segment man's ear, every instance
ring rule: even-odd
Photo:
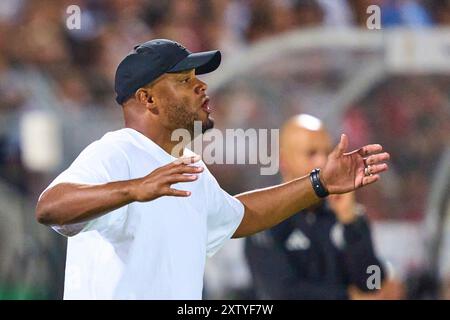
[[[136,91],[135,95],[136,99],[140,104],[145,105],[145,107],[153,113],[158,114],[159,112],[155,102],[155,100],[150,89],[142,88],[141,88]]]

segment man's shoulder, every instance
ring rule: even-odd
[[[132,145],[131,141],[127,137],[122,130],[117,130],[108,132],[99,139],[92,142],[82,151],[78,157],[80,159],[97,157],[101,158],[105,158],[119,155],[123,155],[126,153],[126,149]]]
[[[97,142],[105,144],[131,144],[132,142],[132,138],[125,128],[121,128],[123,129],[113,130],[115,131],[110,131],[104,134]]]

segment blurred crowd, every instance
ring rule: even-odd
[[[136,44],[152,38],[168,38],[179,41],[192,51],[220,48],[227,57],[257,41],[291,30],[319,26],[346,27],[353,26],[365,27],[368,15],[366,10],[369,5],[378,4],[381,8],[382,28],[397,26],[424,27],[432,25],[450,25],[450,1],[332,0],[202,0],[180,1],[110,0],[48,0],[38,1],[16,0],[3,0],[0,5],[0,112],[50,108],[72,113],[86,109],[99,108],[109,110],[114,106],[113,81],[116,66],[123,56]],[[18,150],[14,143],[14,137],[5,137],[3,132],[0,136],[0,163],[16,158]],[[81,10],[81,29],[69,30],[65,23],[70,14],[65,11],[71,4],[77,4]],[[10,168],[6,174],[10,176],[14,168]],[[20,177],[14,182],[19,184]]]
[[[343,130],[355,138],[352,144],[355,146],[375,140],[384,145],[391,154],[392,158],[390,175],[383,185],[379,185],[372,188],[370,193],[360,192],[360,201],[367,206],[373,219],[408,219],[419,221],[424,218],[432,180],[444,150],[448,147],[450,135],[450,76],[398,76],[387,79],[374,88],[362,101],[356,103],[348,109],[344,121]]]
[[[26,193],[27,185],[24,181],[24,169],[21,165],[18,133],[6,114],[38,109],[49,109],[62,113],[76,114],[85,110],[101,109],[106,112],[116,112],[113,87],[115,70],[118,63],[134,45],[152,38],[168,38],[181,42],[192,51],[220,48],[226,58],[254,43],[284,32],[317,26],[344,27],[365,27],[368,15],[366,11],[369,5],[379,5],[381,9],[382,28],[405,26],[416,28],[437,25],[450,25],[450,1],[372,0],[194,0],[187,1],[103,0],[48,0],[38,1],[16,0],[2,0],[0,6],[0,111],[3,128],[0,132],[0,176]],[[404,89],[406,97],[403,102],[392,93],[375,100],[368,98],[374,105],[382,104],[389,113],[401,120],[411,116],[402,114],[402,104],[423,96]],[[65,23],[70,14],[65,11],[71,4],[77,4],[81,10],[81,29],[69,30]],[[438,89],[426,88],[426,83],[422,86],[431,96],[431,104],[440,99]],[[349,114],[351,125],[361,125],[361,116],[354,112]],[[427,126],[425,119],[418,114],[422,126]],[[405,161],[405,168],[415,165],[410,161]],[[427,148],[440,149],[438,144]],[[437,109],[431,107],[418,113]],[[424,154],[431,154],[425,149],[421,149]],[[287,117],[293,112],[284,111]],[[405,130],[406,126],[395,124]],[[446,87],[446,81],[439,86]]]
[[[450,0],[236,0],[48,0],[1,0],[0,5],[0,178],[33,202],[54,173],[42,176],[27,169],[21,160],[20,132],[17,120],[21,114],[31,110],[50,110],[58,114],[82,115],[86,110],[104,113],[118,113],[113,87],[115,71],[118,63],[134,45],[155,38],[169,38],[180,42],[192,51],[220,49],[225,59],[255,43],[289,31],[319,27],[344,28],[366,28],[368,5],[379,5],[381,9],[381,24],[383,29],[396,27],[423,28],[438,26],[450,26]],[[354,146],[376,140],[384,144],[393,156],[393,172],[388,184],[357,196],[366,205],[371,218],[422,219],[429,186],[429,177],[449,136],[450,110],[450,77],[405,76],[387,79],[375,87],[364,98],[348,108],[343,121],[343,130],[350,135]],[[226,91],[216,97],[217,109],[218,127],[256,127],[275,128],[287,117],[304,110],[297,105],[288,102],[282,111],[279,106],[273,108],[255,91],[248,89],[231,95]],[[56,261],[64,261],[62,254],[64,243],[46,240],[48,246],[37,253],[43,260],[38,275],[45,288],[33,297],[60,297],[60,278],[55,278],[52,270],[63,267]],[[252,179],[253,172],[240,167],[232,171],[230,166],[214,166],[213,170],[225,189],[233,194],[263,184],[275,183],[280,177],[271,177],[267,180]],[[81,8],[81,29],[68,30],[66,21],[70,14],[66,10],[73,3]],[[8,297],[27,297],[27,292],[17,293],[13,287],[4,295]],[[11,276],[0,275],[0,300],[2,297],[2,286]],[[228,108],[231,104],[239,106],[241,114],[236,116],[236,108]]]
[[[40,86],[48,86],[56,95],[58,102],[57,107],[71,112],[90,107],[107,108],[114,103],[112,89],[115,68],[123,56],[136,44],[152,38],[168,38],[181,42],[192,51],[220,48],[226,56],[255,42],[291,30],[318,26],[345,27],[354,26],[365,28],[368,15],[367,10],[368,5],[380,5],[382,27],[386,28],[403,25],[416,28],[434,25],[450,25],[450,2],[445,0],[426,0],[422,1],[400,0],[194,0],[187,1],[115,0],[45,0],[39,1],[17,0],[2,0],[0,6],[0,111],[22,107],[33,107],[33,104],[44,103],[43,99],[32,99],[26,84],[41,91]],[[81,10],[81,29],[69,30],[65,23],[70,14],[65,11],[71,4],[77,4]]]

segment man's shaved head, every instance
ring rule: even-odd
[[[280,136],[280,152],[281,172],[285,181],[293,179],[307,174],[313,169],[317,167],[321,167],[325,164],[328,153],[332,150],[331,139],[321,120],[310,115],[304,114],[300,114],[291,118],[282,126]]]

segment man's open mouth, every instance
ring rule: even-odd
[[[202,105],[202,109],[209,114],[210,113],[212,112],[212,109],[209,102],[210,102],[210,100],[208,96],[204,101]]]

